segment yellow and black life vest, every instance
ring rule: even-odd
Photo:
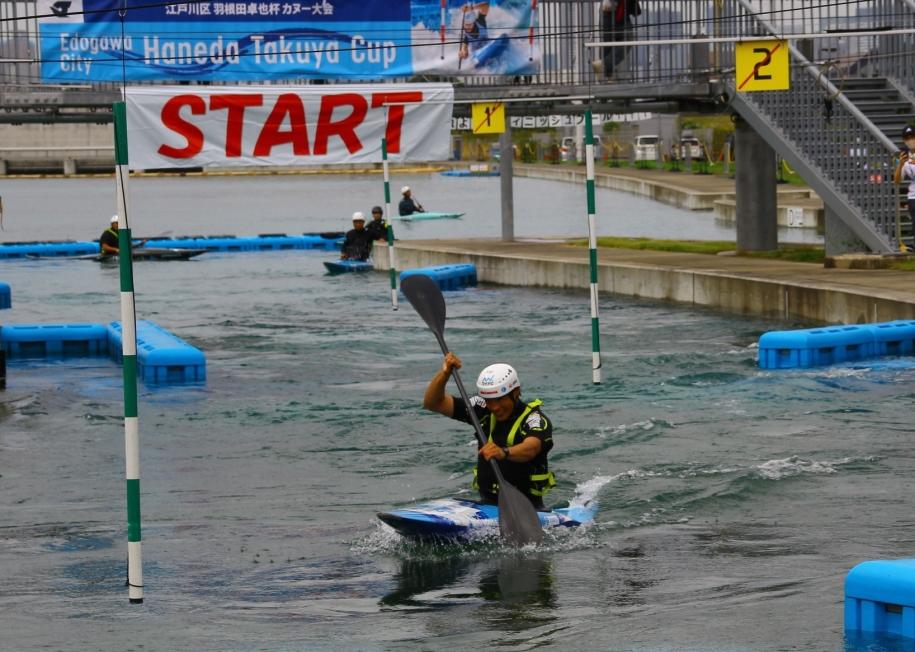
[[[529,478],[530,484],[528,488],[529,494],[543,498],[556,484],[554,474],[547,469],[544,464],[544,468],[533,468]],[[532,411],[542,405],[542,401],[538,399],[526,404],[525,409],[512,425],[506,440],[506,447],[512,447],[515,442],[515,437],[524,421]],[[491,413],[488,423],[488,441],[492,442],[492,435],[495,430],[497,422],[495,415]],[[474,489],[479,489],[477,477],[477,468],[474,466],[474,477],[472,485]]]

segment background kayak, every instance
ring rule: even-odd
[[[446,219],[458,219],[465,214],[463,213],[426,212],[421,212],[403,216],[396,216],[392,219],[409,222],[410,221],[420,221]]]
[[[338,274],[352,272],[358,272],[371,271],[374,265],[368,261],[338,260],[336,261],[325,261],[324,266],[330,274]]]

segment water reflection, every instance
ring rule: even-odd
[[[396,584],[394,590],[382,597],[379,603],[384,607],[435,610],[459,604],[478,603],[486,608],[481,611],[481,618],[494,626],[521,629],[531,626],[540,626],[554,618],[548,612],[556,607],[555,580],[552,561],[540,555],[511,555],[481,562],[463,557],[450,557],[430,559],[402,559],[394,579]]]
[[[846,632],[844,652],[915,652],[915,640],[892,635],[879,635],[871,633]]]

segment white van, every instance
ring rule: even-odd
[[[561,142],[560,151],[561,161],[567,161],[573,159],[572,153],[575,147],[575,139],[572,137],[564,137]],[[594,157],[596,161],[600,158],[602,150],[602,144],[601,137],[598,133],[593,135],[594,153]],[[586,147],[584,141],[582,141],[582,148]]]
[[[645,135],[636,137],[633,144],[634,156],[635,161],[656,161],[658,157],[660,139],[658,135]]]

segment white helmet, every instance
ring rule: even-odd
[[[365,217],[363,213],[359,211],[358,211],[353,214],[352,219],[353,222],[358,221],[365,221]]]
[[[410,187],[408,186],[403,186],[401,189],[401,193],[404,194],[410,191]]]
[[[110,220],[110,223],[113,224],[118,223],[119,221],[118,215],[113,215]]]
[[[508,394],[514,389],[520,387],[520,383],[517,373],[512,366],[502,363],[497,363],[488,366],[482,370],[477,380],[477,387],[479,395],[485,399],[492,399],[499,398]]]

